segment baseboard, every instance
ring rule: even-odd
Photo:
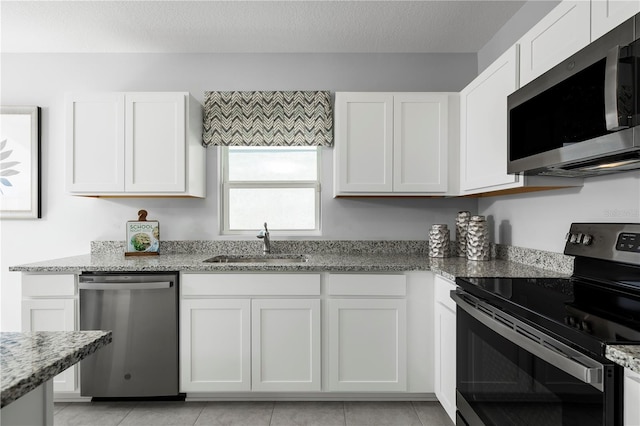
[[[294,393],[258,392],[240,392],[236,393],[187,393],[186,397],[186,401],[291,401],[438,401],[434,393],[362,393],[314,392],[304,393],[300,392]]]

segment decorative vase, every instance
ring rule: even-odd
[[[485,216],[471,216],[468,226],[467,237],[466,255],[468,260],[477,260],[484,261],[490,259],[488,227]]]
[[[429,232],[429,257],[439,257],[437,258],[449,257],[450,253],[450,232],[446,224],[433,224]]]
[[[471,215],[469,211],[460,211],[456,218],[456,256],[461,257],[466,257],[467,243],[467,239],[468,225]]]

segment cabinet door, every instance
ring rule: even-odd
[[[634,372],[627,369],[625,369],[624,386],[624,426],[636,426],[640,425],[640,374]]]
[[[435,382],[435,392],[438,399],[450,418],[455,422],[456,404],[455,396],[456,390],[456,306],[449,293],[456,288],[455,283],[436,274],[434,281],[435,305]]]
[[[124,95],[117,93],[104,93],[102,94],[71,94],[66,97],[66,177],[67,191],[75,193],[94,192],[123,192],[124,186]]]
[[[507,96],[518,88],[518,48],[515,44],[461,91],[461,144],[460,148],[461,162],[460,186],[464,194],[478,193],[521,186],[521,176],[507,174]]]
[[[335,107],[335,139],[334,163],[335,173],[334,181],[336,195],[347,195],[351,193],[384,192],[391,192],[393,188],[392,182],[393,176],[392,170],[393,164],[393,95],[386,93],[336,93]]]
[[[519,40],[521,48],[520,71],[520,84],[523,86],[590,43],[590,2],[579,0],[574,1],[564,0]]]
[[[185,154],[186,148],[185,110],[186,101],[184,93],[126,93],[125,102],[126,129],[125,136],[125,191],[130,192],[183,192],[186,188],[186,159]]]
[[[181,392],[238,391],[249,391],[251,386],[250,361],[251,352],[250,347],[250,299],[195,299],[182,301],[180,317],[180,362]]]
[[[591,0],[591,39],[592,41],[600,37],[631,17],[640,12],[640,1],[636,0]]]
[[[24,332],[45,331],[75,331],[76,306],[75,299],[27,299],[22,301],[22,328]],[[77,366],[74,365],[53,378],[54,392],[71,392],[76,390],[76,374]]]
[[[447,192],[448,128],[448,94],[417,93],[415,94],[394,94],[394,139],[393,192]]]
[[[260,299],[252,301],[252,391],[321,391],[320,310],[320,299]]]
[[[329,311],[329,391],[406,391],[406,301],[402,299],[332,299],[328,301]]]

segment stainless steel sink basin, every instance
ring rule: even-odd
[[[279,254],[277,255],[220,255],[204,260],[204,262],[213,263],[267,263],[271,264],[288,263],[303,263],[308,261],[307,257],[303,255],[293,255]]]

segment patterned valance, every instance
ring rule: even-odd
[[[333,116],[329,91],[242,91],[220,92],[210,91],[205,93],[203,146],[217,145],[228,146],[331,146],[333,142]]]

